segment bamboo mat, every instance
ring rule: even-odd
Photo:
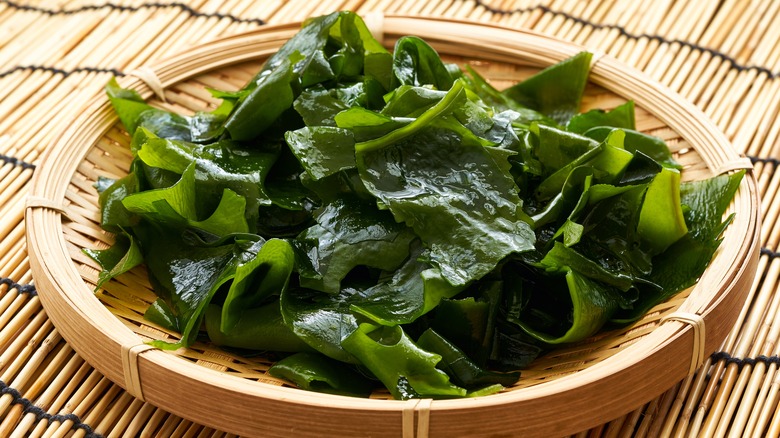
[[[730,337],[696,374],[681,382],[645,406],[621,418],[576,435],[580,437],[665,436],[780,436],[780,345],[776,342],[780,331],[780,294],[776,294],[780,262],[778,255],[780,196],[780,173],[774,173],[780,161],[780,2],[769,0],[700,0],[696,1],[574,0],[525,1],[499,0],[303,0],[297,1],[197,0],[186,2],[100,1],[0,0],[0,437],[89,437],[93,436],[222,437],[229,435],[186,421],[134,399],[87,365],[62,339],[48,319],[36,295],[25,246],[24,201],[29,182],[47,146],[112,75],[121,75],[200,43],[257,28],[264,24],[295,21],[340,9],[453,17],[531,29],[602,51],[640,69],[699,106],[754,163],[763,204],[760,263],[749,301]]]

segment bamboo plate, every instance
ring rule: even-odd
[[[367,400],[300,391],[264,373],[273,361],[272,356],[242,357],[203,343],[171,353],[149,348],[143,343],[152,338],[169,339],[177,335],[143,321],[143,312],[154,298],[142,267],[119,277],[94,294],[97,266],[80,252],[82,248],[105,248],[113,237],[100,229],[96,190],[91,185],[101,175],[117,178],[127,172],[131,158],[127,147],[129,140],[105,97],[100,95],[58,140],[36,173],[26,215],[28,245],[36,286],[49,317],[68,342],[91,365],[137,397],[180,416],[211,427],[246,436],[460,436],[519,435],[550,436],[570,434],[619,417],[661,394],[701,364],[706,355],[716,350],[732,328],[749,291],[758,264],[758,198],[755,180],[749,171],[729,209],[738,214],[725,233],[723,243],[698,285],[652,310],[642,321],[623,329],[599,334],[590,340],[540,357],[523,375],[521,382],[499,394],[475,399],[394,401],[380,391]],[[718,130],[695,106],[612,58],[596,54],[582,109],[614,107],[632,98],[637,104],[637,129],[664,138],[684,167],[683,179],[694,180],[750,166],[750,162],[738,155]],[[274,51],[298,30],[299,24],[272,26],[201,46],[151,68],[121,79],[120,85],[136,89],[154,105],[183,112],[213,108],[214,103],[202,86],[233,90],[242,86]],[[398,16],[369,21],[389,48],[402,35],[413,34],[423,37],[452,62],[469,63],[501,88],[582,50],[579,46],[529,32],[467,22]],[[167,100],[151,99],[153,88]],[[693,315],[687,323],[681,314]]]

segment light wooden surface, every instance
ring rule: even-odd
[[[608,54],[643,71],[680,94],[706,113],[739,151],[753,159],[762,203],[761,256],[747,305],[723,347],[698,372],[633,412],[577,436],[780,436],[780,382],[777,337],[780,332],[777,258],[779,201],[775,201],[780,179],[774,172],[780,157],[780,78],[780,16],[780,2],[768,1],[560,1],[371,1],[200,1],[168,4],[128,1],[97,7],[98,2],[0,1],[0,6],[0,270],[0,436],[86,436],[94,431],[105,436],[226,436],[219,432],[176,417],[134,398],[85,363],[61,337],[41,307],[31,275],[25,240],[24,203],[33,173],[47,149],[67,125],[101,89],[107,78],[171,56],[197,44],[259,28],[264,23],[285,23],[340,9],[461,18],[479,22],[493,22],[553,35]]]

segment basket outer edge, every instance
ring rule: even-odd
[[[56,289],[66,287],[78,287],[78,282],[84,288],[83,283],[75,270],[62,272],[53,268],[48,260],[61,255],[67,256],[67,252],[62,243],[60,254],[53,254],[46,245],[47,241],[39,239],[43,237],[36,230],[52,231],[58,236],[62,236],[62,230],[58,226],[60,216],[52,212],[39,209],[26,211],[29,226],[27,232],[30,246],[31,264],[41,289],[58,294]],[[371,411],[372,415],[380,415],[384,424],[383,432],[393,434],[389,429],[400,430],[400,410],[406,405],[402,402],[384,401],[366,401],[362,400],[358,403],[350,403],[354,399],[340,398],[339,403],[344,402],[343,406],[345,410],[351,412],[352,408]],[[307,406],[331,409],[335,396],[323,396],[313,393],[306,393],[302,395],[302,391],[286,388],[264,388],[260,393],[274,403],[280,402],[290,404],[296,407],[301,406]],[[151,403],[163,402],[167,399],[163,396],[157,396],[154,388],[155,380],[155,366],[164,366],[174,362],[169,359],[176,359],[169,354],[160,352],[149,352],[141,355],[140,368],[143,382],[147,382],[144,386],[144,392]],[[45,306],[53,321],[58,322],[57,327],[62,326],[61,330],[68,341],[76,345],[81,345],[85,343],[78,340],[80,327],[75,324],[71,324],[67,321],[72,317],[65,312],[61,313],[56,310],[60,305],[73,306],[78,309],[82,309],[81,304],[73,300],[66,302],[49,301],[49,293],[45,293],[41,295]],[[55,193],[53,201],[64,200],[64,192],[72,173],[66,174],[68,178],[61,184],[54,178],[43,177],[45,172],[40,171],[35,174],[33,185],[33,194],[40,196]],[[437,432],[444,432],[448,430],[442,422],[451,416],[443,414],[456,413],[462,415],[462,408],[454,408],[454,401],[438,401],[433,403],[431,415],[431,430]],[[64,135],[53,149],[56,153],[51,154],[41,167],[46,168],[51,165],[50,160],[56,162],[64,159],[62,151],[68,149],[63,147],[74,135]],[[509,405],[503,400],[499,400],[504,395],[481,399],[476,399],[471,403],[475,409],[488,408],[494,413],[497,405]],[[96,368],[111,378],[108,372],[116,366],[107,355],[97,355],[93,360]],[[245,43],[253,39],[252,34],[239,36],[205,46],[198,51],[204,52],[210,48],[215,49],[222,44]],[[201,377],[209,379],[214,378],[218,381],[225,380],[219,373],[208,370],[198,370],[197,377],[193,377],[192,385],[202,385]],[[687,364],[684,363],[672,369],[664,368],[664,372],[679,375],[681,379],[687,370]],[[752,265],[755,273],[755,265],[750,263],[745,265],[737,279],[747,278]],[[684,334],[688,332],[684,329],[672,337],[664,337],[671,343],[681,338],[687,338]],[[738,301],[735,293],[726,293],[720,299],[734,298],[728,301]],[[234,391],[238,390],[243,393],[247,388],[236,389],[231,384],[225,384],[226,391]],[[757,254],[757,238],[754,237],[754,241],[749,250]],[[744,289],[743,281],[734,283],[734,289]],[[746,192],[755,194],[755,185],[747,187]],[[473,432],[480,430],[486,433],[490,432],[475,425]],[[538,386],[536,391],[529,387],[527,393],[533,394],[539,391]],[[112,379],[123,386],[123,382],[114,375]],[[237,62],[243,60],[240,55],[236,55],[236,59],[229,62]],[[394,17],[388,17],[385,22],[393,24]],[[98,301],[94,300],[104,311],[113,317]],[[252,434],[251,430],[240,432],[236,429],[237,433]],[[114,337],[110,337],[107,342],[118,342]],[[120,327],[135,337],[132,333],[119,323]],[[314,419],[320,417],[314,412],[310,412]],[[214,424],[215,427],[224,428],[224,424]],[[428,24],[433,20],[425,19],[423,24]],[[86,351],[79,350],[80,354],[87,356]],[[557,382],[553,382],[549,385],[558,386],[569,386],[560,384],[552,385]],[[187,418],[186,413],[174,412]],[[198,417],[197,422],[204,422],[204,418]],[[572,425],[577,430],[582,430],[580,426]],[[91,311],[95,310],[88,306],[84,309]],[[518,34],[526,34],[519,31],[511,31]],[[535,33],[532,38],[540,38]],[[165,72],[165,68],[161,68],[159,72]],[[509,397],[514,399],[516,398],[522,400],[522,397]],[[362,426],[368,426],[368,423],[361,423]],[[75,171],[76,161],[72,167]],[[757,234],[757,229],[754,230],[753,235]],[[369,432],[363,428],[362,433]],[[83,114],[90,114],[90,110]],[[460,406],[467,405],[460,402]],[[693,342],[684,342],[688,345]],[[541,432],[544,428],[535,431]],[[519,393],[526,390],[515,391]],[[208,395],[208,390],[203,394]],[[174,394],[178,391],[170,391]],[[121,363],[119,369],[121,374]],[[169,61],[166,65],[172,64]],[[166,79],[166,83],[171,82]],[[395,424],[399,428],[394,428]],[[194,365],[190,366],[200,368]]]

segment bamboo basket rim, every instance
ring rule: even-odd
[[[475,399],[437,400],[418,407],[419,401],[369,400],[315,393],[263,384],[254,384],[187,362],[160,350],[136,351],[141,339],[117,320],[92,294],[73,265],[62,237],[62,212],[68,184],[91,145],[90,141],[101,137],[117,120],[106,99],[99,95],[53,146],[34,177],[25,217],[31,267],[45,310],[68,342],[99,371],[136,396],[183,417],[230,432],[251,435],[271,423],[266,417],[255,423],[236,424],[232,418],[210,419],[166,402],[165,390],[148,383],[173,375],[182,379],[178,386],[190,385],[197,395],[211,389],[232,397],[238,405],[249,401],[257,403],[257,411],[268,410],[279,412],[306,406],[318,412],[345,413],[367,412],[407,432],[417,415],[418,424],[426,417],[430,432],[451,432],[447,425],[464,411],[498,414],[502,421],[527,422],[535,433],[573,433],[621,415],[666,390],[687,375],[694,338],[693,327],[679,322],[659,324],[652,332],[608,359],[573,375],[514,391]],[[715,259],[679,310],[701,316],[707,324],[706,351],[714,351],[733,325],[758,265],[758,199],[755,179],[749,171],[735,198],[733,209],[742,212],[729,227]],[[743,166],[745,161],[731,148],[727,139],[696,107],[638,72],[603,54],[595,54],[590,81],[624,97],[630,97],[689,141],[701,154],[708,168],[720,172]],[[530,31],[459,20],[384,15],[380,30],[390,38],[413,33],[434,45],[469,45],[480,48],[485,59],[511,62],[513,57],[537,66],[545,66],[575,54],[585,48]],[[268,56],[300,27],[299,22],[266,27],[202,45],[152,67],[164,87],[217,68]],[[663,376],[644,377],[642,388],[654,390],[641,400],[627,400],[612,393],[596,397],[604,403],[594,402],[593,388],[621,387],[625,376],[641,377],[643,369],[663,366]],[[567,406],[573,411],[590,407],[589,415],[551,425],[557,413],[542,409],[530,417],[517,411],[535,402]],[[90,351],[95,346],[82,336],[85,325],[108,344],[101,346],[114,354],[100,355]],[[147,83],[137,78],[122,78],[121,85],[138,90],[145,99],[153,94]],[[129,354],[134,362],[135,384],[127,376],[120,356]],[[661,359],[683,351],[682,360],[671,364]],[[490,433],[489,423],[480,418],[479,433]],[[666,382],[662,387],[648,388],[648,383]]]

